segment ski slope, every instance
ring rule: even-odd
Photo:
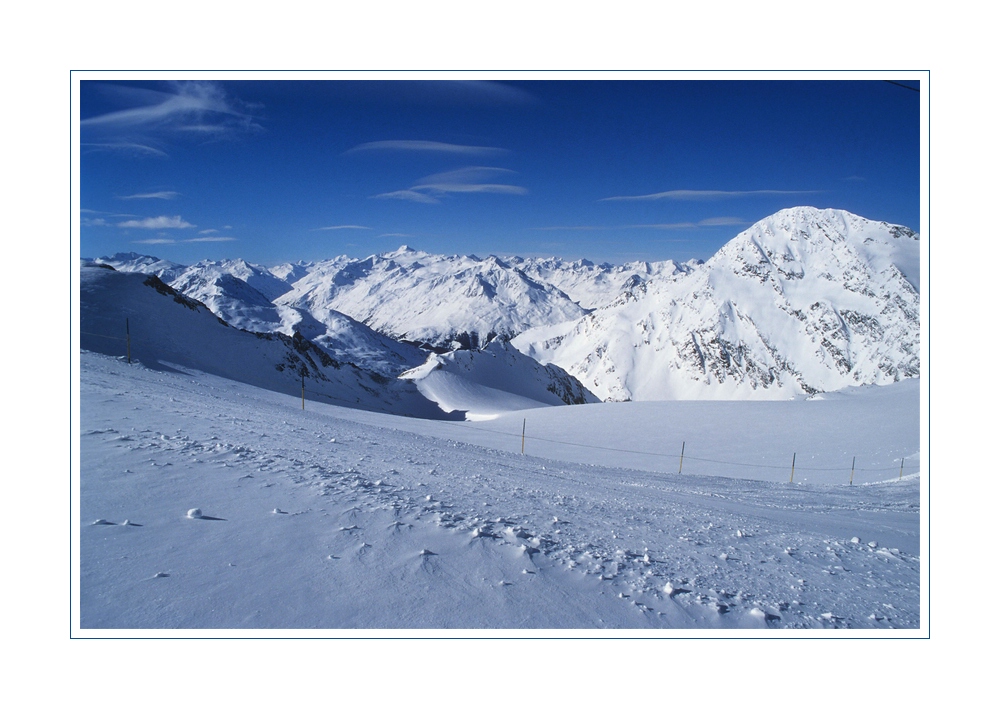
[[[83,636],[229,634],[240,629],[283,637],[359,633],[543,634],[815,634],[914,635],[921,627],[920,479],[916,462],[903,473],[882,471],[856,483],[748,479],[685,463],[685,473],[634,466],[618,452],[556,445],[537,438],[603,444],[617,430],[621,449],[638,444],[626,434],[649,420],[643,407],[595,405],[533,409],[478,423],[420,420],[308,402],[304,411],[298,398],[187,369],[155,370],[84,350],[81,370],[79,517],[74,519],[80,560],[78,633]],[[747,402],[658,402],[703,404],[718,423],[711,458],[735,461],[746,454],[746,437],[731,434],[741,424],[776,429],[763,412],[733,408],[757,403],[787,407],[781,425],[795,424],[799,442],[834,440],[852,434],[853,416],[872,405],[868,390],[833,401]],[[902,452],[916,461],[915,432],[902,425],[867,439],[870,469]],[[915,390],[879,388],[881,415],[912,410]],[[491,427],[525,420],[537,432],[521,456],[519,437],[498,436]],[[825,404],[838,404],[835,414],[821,414]],[[686,416],[693,426],[705,413]]]

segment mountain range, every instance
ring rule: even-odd
[[[539,405],[605,400],[672,399],[773,399],[815,394],[851,386],[882,384],[920,375],[919,234],[905,227],[869,220],[840,210],[799,207],[775,213],[736,236],[708,261],[607,264],[546,258],[442,256],[406,248],[360,260],[347,257],[266,267],[240,260],[204,261],[188,266],[133,252],[83,261],[90,271],[101,264],[122,272],[154,276],[179,294],[199,303],[233,329],[307,343],[337,363],[348,364],[438,405],[440,411],[490,412],[524,405],[523,397]]]

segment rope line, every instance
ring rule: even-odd
[[[109,339],[112,339],[122,341],[127,341],[126,338],[115,337],[101,334],[85,332],[80,331],[80,335],[84,335],[102,337]]]

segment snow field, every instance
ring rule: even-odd
[[[920,625],[919,486],[916,478],[890,485],[822,486],[672,474],[535,457],[454,440],[455,424],[393,417],[310,403],[304,413],[295,399],[205,375],[156,372],[84,351],[81,355],[80,628],[97,632],[103,629],[534,629],[731,631],[735,629],[913,629]],[[534,410],[528,413],[601,409],[595,406]],[[461,424],[470,436],[483,435],[473,424]]]

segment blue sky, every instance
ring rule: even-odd
[[[86,258],[133,250],[180,262],[239,257],[264,265],[390,251],[404,244],[435,253],[549,255],[607,261],[707,258],[745,227],[782,208],[799,205],[836,208],[919,229],[919,93],[885,81],[711,81],[341,81],[86,81],[80,83],[81,253]]]

